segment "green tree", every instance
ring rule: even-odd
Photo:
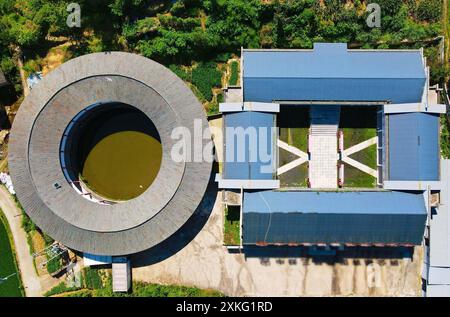
[[[222,46],[226,48],[235,49],[242,46],[246,47],[255,48],[259,47],[260,11],[263,4],[258,0],[213,0],[209,1],[205,1],[205,7],[209,15],[207,22],[207,32],[216,38],[219,38]]]
[[[425,21],[433,22],[437,22],[441,18],[442,12],[442,1],[440,0],[420,0],[417,5],[416,14],[419,19]]]

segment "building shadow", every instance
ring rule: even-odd
[[[213,168],[209,181],[208,186],[201,202],[195,211],[185,224],[167,239],[155,246],[147,250],[131,255],[131,263],[134,268],[155,264],[164,260],[176,254],[192,241],[203,228],[211,214],[215,203],[218,191],[217,183],[215,181],[215,175],[218,169],[217,165],[215,162]]]
[[[395,261],[406,258],[413,259],[415,247],[347,247],[342,250],[334,250],[335,252],[328,254],[313,254],[310,252],[311,248],[302,246],[295,247],[283,246],[245,246],[241,252],[243,253],[246,259],[251,258],[260,258],[261,261],[268,260],[272,258],[279,259],[285,259],[292,262],[295,260],[304,261],[309,261],[310,258],[313,263],[321,263],[328,264],[345,263],[349,259],[356,259],[360,261],[381,260],[387,260],[395,264]]]

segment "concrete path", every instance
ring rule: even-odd
[[[301,158],[296,159],[282,166],[277,169],[277,174],[278,176],[291,170],[292,169],[297,167],[307,162],[307,159],[301,157]]]
[[[378,175],[377,171],[349,157],[344,157],[343,155],[342,160],[342,161],[364,172],[376,178],[378,177]]]
[[[35,297],[42,296],[42,291],[39,277],[37,275],[33,263],[33,259],[30,253],[25,231],[21,228],[22,212],[18,207],[10,194],[4,186],[0,186],[0,206],[7,219],[13,236],[16,254],[23,285],[25,289],[26,296],[31,297]]]
[[[333,188],[337,188],[337,181],[338,177],[337,166],[338,155],[337,150],[337,136],[328,136],[310,135],[310,147],[311,159],[309,162],[309,177],[311,188],[323,188],[328,189]]]
[[[362,150],[370,146],[378,143],[378,137],[374,137],[372,138],[367,140],[353,146],[347,149],[342,152],[342,161],[368,174],[376,178],[378,178],[378,172],[374,169],[351,158],[349,156]]]
[[[378,138],[379,137],[374,137],[372,138],[357,144],[343,151],[343,155],[348,156],[349,156],[366,148],[372,145],[377,144]]]
[[[295,147],[290,145],[285,142],[278,139],[277,142],[277,146],[301,158],[309,159],[308,158],[308,154]]]
[[[310,158],[309,167],[309,180],[312,188],[337,188],[337,181],[338,177],[337,164],[338,157],[337,150],[337,134],[339,122],[340,110],[339,106],[320,105],[311,107],[310,116],[311,128],[310,126],[309,145]]]

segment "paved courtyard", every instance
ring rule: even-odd
[[[422,261],[422,252],[420,247],[416,247],[411,258],[409,251],[397,251],[366,249],[362,251],[349,251],[344,254],[330,259],[324,258],[313,258],[304,256],[305,250],[296,248],[268,247],[247,249],[246,254],[230,253],[222,246],[223,236],[221,193],[217,194],[213,184],[201,207],[181,230],[158,247],[132,257],[133,270],[132,274],[134,280],[166,284],[177,284],[216,289],[231,296],[420,296],[421,282],[420,277]]]
[[[309,151],[311,155],[311,159],[309,163],[309,177],[311,188],[337,188],[337,162],[338,158],[337,147],[337,134],[339,122],[340,107],[333,105],[312,105],[310,112],[310,119],[311,125],[309,139]]]
[[[337,147],[337,139],[336,134],[332,135],[316,135],[310,134],[310,147],[311,159],[309,162],[309,177],[311,185],[311,188],[337,188],[337,181],[338,177],[337,170],[337,162],[338,158]]]

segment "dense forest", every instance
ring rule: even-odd
[[[222,86],[221,75],[226,70],[223,65],[232,58],[239,58],[240,48],[312,48],[314,42],[348,42],[351,48],[425,48],[425,53],[432,67],[432,83],[442,82],[447,75],[447,69],[441,65],[439,58],[439,35],[443,35],[442,0],[375,0],[381,7],[381,28],[371,28],[367,26],[366,19],[369,13],[366,8],[371,1],[351,0],[190,0],[166,1],[144,0],[77,0],[81,7],[81,28],[69,28],[66,23],[67,14],[66,6],[71,1],[53,0],[0,0],[0,66],[11,83],[16,98],[23,94],[19,73],[21,65],[25,74],[41,70],[44,58],[52,48],[64,44],[64,60],[88,53],[112,50],[135,52],[156,60],[168,66],[190,84],[201,100],[207,103],[220,98],[212,88]]]

